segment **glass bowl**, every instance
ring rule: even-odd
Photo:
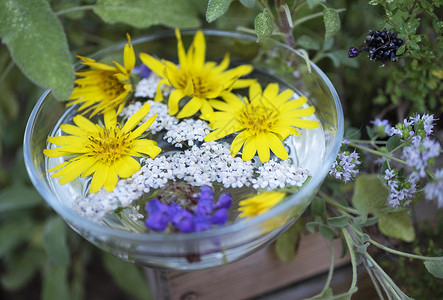
[[[314,106],[316,110],[315,116],[321,124],[315,139],[302,134],[299,141],[294,144],[302,157],[298,157],[299,164],[310,171],[312,178],[296,193],[286,201],[263,214],[247,221],[238,222],[199,233],[134,233],[113,229],[94,222],[78,214],[69,207],[70,194],[61,197],[55,192],[46,170],[47,161],[42,152],[47,146],[47,137],[52,133],[62,116],[68,112],[64,103],[55,99],[49,89],[45,91],[36,104],[27,123],[24,139],[24,155],[26,167],[34,186],[47,202],[66,222],[74,230],[94,245],[119,257],[124,260],[148,267],[179,270],[193,270],[213,267],[235,261],[251,254],[272,242],[301,215],[322,183],[337,155],[343,136],[343,113],[337,93],[329,80],[319,68],[298,52],[287,46],[271,39],[260,43],[256,43],[256,37],[240,33],[212,30],[203,30],[206,41],[206,60],[220,62],[227,51],[230,53],[231,67],[240,64],[251,64],[254,68],[254,74],[262,83],[266,84],[271,81],[276,81],[307,97],[310,105]],[[168,31],[136,38],[132,42],[136,53],[143,52],[173,61],[177,61],[177,41],[173,31]],[[121,61],[124,43],[120,43],[89,57],[106,62],[114,60]],[[196,31],[183,31],[182,36],[185,46],[189,45]]]

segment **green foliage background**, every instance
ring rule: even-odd
[[[50,87],[60,99],[68,98],[72,89],[74,76],[72,63],[76,61],[75,55],[87,55],[124,39],[127,32],[133,37],[173,28],[215,28],[251,32],[258,35],[259,39],[276,38],[306,52],[331,79],[339,93],[347,118],[352,126],[360,128],[376,116],[387,118],[394,122],[400,120],[411,112],[430,112],[441,119],[443,69],[441,64],[443,47],[440,0],[375,0],[369,1],[339,0],[335,1],[317,0],[296,1],[212,0],[133,0],[0,0],[0,141],[0,280],[1,286],[0,299],[73,299],[98,298],[100,291],[94,284],[114,277],[114,284],[106,293],[139,299],[149,299],[149,288],[144,284],[141,270],[101,252],[87,243],[66,226],[64,222],[47,206],[32,186],[25,171],[22,153],[22,143],[25,124],[32,108],[45,88]],[[384,68],[362,56],[351,60],[347,56],[347,49],[352,46],[361,47],[369,29],[380,30],[386,27],[400,33],[407,43],[398,53],[405,51],[398,63],[388,63]],[[287,9],[294,13],[293,26],[283,37],[281,31],[290,27],[275,28],[272,17],[288,11],[275,11],[275,3],[287,3]],[[123,278],[117,274],[128,274]]]

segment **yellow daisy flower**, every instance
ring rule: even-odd
[[[167,60],[158,60],[151,56],[145,53],[140,53],[140,58],[145,65],[162,78],[158,85],[154,101],[162,101],[163,97],[160,88],[164,84],[171,86],[176,89],[169,95],[168,106],[170,115],[175,115],[179,110],[179,101],[186,97],[190,98],[178,114],[176,118],[182,118],[189,117],[200,111],[203,119],[210,119],[213,113],[213,109],[207,100],[214,99],[223,95],[230,94],[231,89],[247,87],[256,80],[237,79],[250,73],[253,69],[251,65],[242,65],[232,69],[227,70],[230,61],[229,54],[226,54],[222,62],[218,65],[214,62],[205,62],[206,45],[204,36],[201,30],[197,32],[191,45],[186,54],[179,29],[176,29],[176,35],[178,42],[178,52],[179,66]]]
[[[245,218],[249,219],[257,216],[263,214],[282,201],[286,194],[282,192],[275,192],[269,191],[271,192],[265,192],[244,200],[240,200],[238,210],[241,218],[245,217]]]
[[[59,183],[66,184],[79,176],[86,177],[93,174],[89,192],[96,193],[103,187],[108,191],[113,191],[118,181],[118,177],[127,178],[131,176],[141,168],[140,164],[134,157],[140,157],[142,153],[148,155],[152,158],[156,157],[161,151],[156,142],[151,140],[138,138],[150,127],[157,115],[151,118],[134,130],[135,126],[149,113],[150,105],[146,102],[139,111],[130,117],[122,127],[117,122],[117,114],[115,110],[111,110],[104,113],[104,127],[95,124],[79,114],[72,119],[76,125],[64,124],[60,126],[61,130],[70,135],[65,136],[49,137],[48,141],[53,144],[63,146],[44,150],[44,154],[49,157],[58,157],[70,155],[76,156],[47,171],[51,172],[59,170],[51,176],[55,178],[61,177]]]
[[[256,83],[250,86],[249,93],[249,100],[246,96],[242,99],[232,94],[226,94],[222,96],[225,101],[211,100],[210,104],[219,111],[215,112],[213,120],[211,124],[213,131],[205,137],[205,141],[212,141],[220,139],[230,134],[238,132],[231,145],[231,155],[235,156],[243,146],[242,157],[244,161],[251,160],[257,152],[261,162],[267,162],[270,158],[270,150],[278,157],[283,160],[288,158],[288,154],[282,142],[290,135],[296,134],[300,134],[295,127],[302,128],[315,128],[319,126],[318,121],[300,119],[314,114],[314,107],[310,106],[305,108],[299,108],[308,101],[304,96],[297,99],[291,99],[294,93],[292,90],[288,89],[279,94],[279,85],[274,83],[268,85],[263,92],[259,84]]]
[[[91,117],[97,114],[106,112],[118,108],[119,112],[122,109],[128,96],[134,91],[130,79],[130,75],[135,63],[135,54],[131,42],[129,34],[127,34],[128,42],[124,48],[124,67],[114,61],[115,66],[104,64],[89,58],[78,56],[83,62],[81,63],[88,66],[92,69],[76,73],[80,78],[75,81],[76,85],[70,98],[69,106],[80,103],[82,104],[79,109],[84,114],[92,110]]]

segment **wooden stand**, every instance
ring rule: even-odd
[[[231,300],[246,299],[264,294],[301,280],[326,272],[330,264],[330,252],[329,241],[325,240],[320,234],[311,234],[302,237],[296,258],[292,262],[286,263],[279,260],[272,245],[244,259],[227,265],[206,270],[187,272],[170,271],[170,272],[146,269],[147,276],[155,299],[187,300],[200,299],[221,300],[227,299]],[[335,267],[346,264],[350,261],[348,255],[340,259],[341,247],[340,241],[336,240],[335,245]]]

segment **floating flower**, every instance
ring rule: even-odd
[[[143,154],[149,155],[152,159],[162,152],[155,141],[139,138],[155,120],[155,115],[134,130],[137,125],[149,111],[150,106],[147,102],[141,109],[127,120],[122,128],[117,122],[117,115],[115,110],[107,111],[104,115],[104,127],[95,124],[79,114],[72,119],[76,125],[66,124],[61,125],[60,129],[70,135],[64,136],[48,137],[48,141],[53,144],[63,146],[44,150],[44,154],[49,157],[59,157],[69,155],[76,155],[67,161],[47,171],[49,172],[58,171],[51,175],[55,178],[60,177],[60,183],[65,184],[80,176],[85,177],[93,174],[90,189],[91,194],[98,192],[103,185],[107,191],[113,191],[118,181],[118,177],[127,178],[131,176],[141,168],[140,163],[132,156],[139,157]]]
[[[218,66],[215,62],[205,62],[206,42],[202,32],[198,30],[187,53],[185,51],[179,30],[175,30],[178,42],[178,52],[179,66],[172,62],[165,60],[158,60],[151,56],[145,53],[141,53],[140,57],[143,63],[149,67],[155,73],[163,78],[158,84],[155,99],[157,101],[162,101],[163,96],[160,89],[163,84],[171,86],[176,89],[169,96],[168,106],[170,115],[174,115],[178,113],[177,118],[182,118],[189,117],[200,111],[203,119],[210,119],[213,113],[213,109],[207,100],[214,99],[227,94],[231,94],[231,90],[237,88],[241,88],[249,86],[254,80],[238,79],[241,77],[250,73],[253,69],[251,65],[242,65],[232,69],[226,70],[228,68],[230,59],[227,53],[222,61]],[[191,98],[184,106],[179,113],[179,101],[187,97]]]
[[[76,104],[82,104],[79,109],[85,113],[92,111],[91,116],[109,111],[118,108],[118,112],[122,109],[129,94],[132,93],[133,89],[130,79],[130,75],[135,63],[135,56],[129,35],[127,35],[128,41],[124,49],[124,67],[114,61],[115,67],[107,64],[101,63],[89,58],[78,56],[83,60],[82,64],[89,66],[92,69],[76,73],[80,78],[75,81],[77,85],[74,89],[72,94],[68,100],[71,100],[68,105],[69,106]]]
[[[172,189],[172,191],[168,191],[168,199],[165,199],[166,204],[157,198],[155,198],[146,203],[145,208],[149,215],[144,224],[149,228],[156,231],[163,231],[168,228],[174,231],[178,231],[184,233],[199,232],[210,229],[214,225],[223,225],[227,222],[228,210],[232,204],[232,198],[230,194],[226,193],[222,194],[216,203],[214,203],[213,191],[211,187],[205,185],[201,187],[200,195],[197,198],[187,195],[186,188],[178,186]],[[170,199],[178,200],[172,202]],[[171,198],[171,192],[173,193]]]
[[[249,219],[257,216],[263,214],[282,201],[286,193],[281,192],[277,192],[269,191],[270,192],[265,192],[239,202],[239,206],[238,210],[240,213],[240,217]]]
[[[278,157],[283,160],[288,158],[288,154],[282,142],[290,135],[296,134],[300,134],[295,127],[302,128],[315,128],[319,126],[318,121],[301,119],[301,117],[311,116],[314,112],[314,107],[310,106],[309,107],[301,108],[307,100],[304,96],[297,99],[291,99],[295,93],[292,90],[288,89],[279,94],[279,85],[274,83],[268,85],[263,92],[259,84],[256,83],[250,86],[249,93],[249,99],[245,97],[243,99],[231,94],[222,95],[225,101],[220,101],[216,100],[210,101],[211,105],[219,111],[215,112],[211,125],[213,131],[205,137],[205,141],[212,141],[220,139],[230,134],[238,132],[231,145],[231,155],[235,156],[243,146],[242,160],[246,161],[251,160],[257,152],[259,157],[262,162],[267,162],[270,158],[270,150]]]

